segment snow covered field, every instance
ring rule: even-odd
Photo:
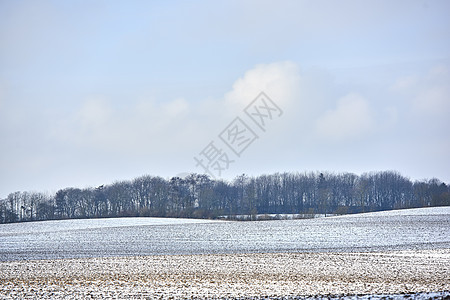
[[[71,298],[84,299],[88,298],[131,299],[209,299],[273,298],[324,295],[351,295],[396,294],[450,291],[450,250],[435,250],[362,253],[287,253],[187,255],[73,259],[5,262],[0,263],[0,299],[46,298]]]
[[[323,295],[370,295],[399,294],[390,298],[402,298],[406,292],[423,299],[450,297],[450,207],[438,207],[311,219],[258,222],[241,222],[151,218],[131,218],[53,221],[0,225],[0,299],[31,298],[160,298],[196,298],[289,297]]]
[[[44,259],[67,258],[177,254],[265,253],[290,252],[348,252],[450,248],[450,207],[439,207],[361,214],[312,219],[257,222],[214,221],[186,219],[138,218],[100,219],[51,221],[8,224],[0,225],[0,261],[27,259]]]

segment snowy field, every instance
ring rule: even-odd
[[[149,218],[132,218],[50,221],[0,225],[0,299],[58,299],[63,298],[162,299],[305,299],[325,297],[332,299],[449,299],[450,292],[450,207],[438,207],[299,220],[244,222]]]
[[[139,257],[94,258],[0,262],[0,299],[130,299],[300,299],[311,296],[341,298],[345,295],[349,299],[370,299],[377,295],[379,299],[407,299],[409,294],[418,299],[440,299],[450,296],[450,250],[435,250],[355,253],[294,253],[232,254],[151,256]]]
[[[250,222],[215,221],[186,219],[140,218],[69,220],[6,224],[0,225],[0,261],[27,259],[43,259],[151,255],[210,254],[233,253],[323,252],[346,252],[437,249],[450,248],[450,207],[437,207],[361,214],[312,219]]]

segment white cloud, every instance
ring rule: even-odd
[[[296,63],[289,61],[285,61],[266,64],[259,64],[249,70],[240,78],[236,80],[232,86],[232,90],[225,94],[224,99],[224,107],[223,112],[226,116],[226,122],[230,122],[230,118],[238,115],[262,91],[265,92],[268,97],[272,99],[283,112],[279,122],[275,122],[271,127],[270,134],[278,135],[280,140],[287,137],[294,139],[311,135],[310,134],[313,121],[321,111],[326,104],[327,94],[330,88],[330,77],[328,73],[314,69],[303,71]]]
[[[427,72],[419,75],[411,75],[399,78],[397,80],[391,88],[391,91],[395,92],[399,98],[397,101],[398,104],[402,104],[405,111],[409,113],[409,117],[417,121],[431,121],[435,123],[447,119],[450,112],[450,76],[448,67],[444,65],[436,65]]]
[[[105,98],[100,96],[95,96],[97,97],[92,97],[86,100],[81,107],[77,117],[79,118],[80,125],[87,128],[89,130],[96,130],[108,123],[111,117],[112,113],[112,109]]]
[[[326,112],[316,121],[316,128],[318,135],[326,139],[337,140],[345,140],[359,137],[371,131],[374,126],[374,122],[368,101],[359,94],[351,93],[338,100],[336,108]]]
[[[79,149],[96,149],[108,153],[118,153],[128,155],[141,155],[165,152],[175,147],[178,143],[188,139],[191,128],[188,123],[190,106],[184,98],[178,98],[168,102],[160,103],[150,99],[132,102],[126,105],[116,103],[104,96],[94,96],[85,100],[76,112],[66,120],[60,120],[62,126],[54,131],[57,139],[74,144]]]
[[[447,118],[450,113],[450,86],[437,85],[428,88],[420,92],[414,100],[413,103],[413,109],[416,114],[427,115],[433,117],[442,117]]]
[[[448,67],[444,65],[437,65],[432,68],[431,68],[426,77],[431,80],[440,79],[441,81],[445,81],[448,82],[447,80],[450,74],[450,72]]]
[[[298,66],[292,62],[287,61],[285,62],[279,62],[268,64],[260,64],[248,71],[234,83],[231,91],[225,95],[225,100],[228,106],[235,110],[241,110],[257,96],[262,90],[281,107],[288,107],[298,97],[301,79]]]
[[[418,81],[418,77],[414,75],[411,75],[409,76],[398,78],[396,82],[391,86],[391,90],[394,91],[399,92],[403,92],[408,91],[412,89],[417,85]]]
[[[61,125],[55,133],[56,139],[68,146],[70,152],[76,149],[85,153],[102,153],[102,159],[109,160],[118,159],[124,161],[128,158],[135,160],[139,158],[148,165],[162,164],[177,165],[180,161],[189,166],[186,170],[201,172],[202,170],[195,167],[193,157],[197,154],[211,141],[217,138],[218,134],[237,116],[244,117],[244,108],[262,91],[266,92],[272,100],[286,112],[270,129],[270,133],[265,133],[266,146],[259,148],[262,156],[265,152],[276,151],[277,147],[271,140],[275,136],[281,140],[297,131],[293,125],[298,119],[298,113],[287,114],[288,109],[297,109],[299,100],[307,99],[311,102],[311,97],[299,97],[303,84],[297,65],[291,62],[282,62],[269,64],[260,64],[249,70],[232,85],[232,89],[219,99],[213,100],[209,99],[190,101],[182,97],[163,102],[150,98],[118,103],[103,94],[86,98],[78,108],[67,121],[60,120]],[[73,153],[74,159],[84,159],[77,153]]]
[[[183,114],[188,112],[189,108],[189,104],[187,102],[184,98],[178,98],[164,105],[163,106],[164,113],[167,114],[167,117],[174,118],[178,117]]]
[[[450,113],[450,76],[448,68],[443,65],[439,65],[432,68],[422,79],[420,83],[419,90],[413,99],[412,104],[412,108],[415,115],[419,115],[424,117],[443,118],[447,120]],[[435,118],[434,121],[438,121]]]

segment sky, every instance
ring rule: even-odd
[[[145,174],[167,178],[193,172],[230,180],[239,174],[258,175],[279,172],[300,172],[319,171],[363,173],[372,171],[395,170],[414,181],[435,178],[450,184],[450,11],[450,0],[364,1],[357,0],[235,1],[25,1],[0,0],[0,200],[15,191],[34,191],[52,193],[64,187],[92,187],[135,178]]]

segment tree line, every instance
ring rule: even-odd
[[[216,218],[222,216],[269,214],[342,214],[394,209],[450,205],[450,186],[437,179],[418,181],[413,182],[396,171],[382,171],[363,174],[359,176],[352,173],[311,172],[307,173],[279,173],[254,177],[243,174],[230,181],[214,180],[206,175],[190,174],[184,178],[176,177],[165,179],[161,177],[146,175],[127,181],[121,181],[93,188],[66,188],[58,190],[54,195],[36,192],[17,192],[9,194],[6,199],[0,200],[0,223],[6,223],[26,221],[83,218],[138,216],[202,218]]]

